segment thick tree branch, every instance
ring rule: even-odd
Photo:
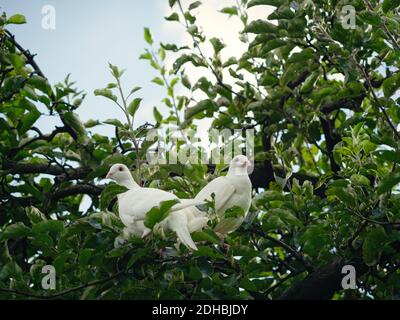
[[[320,110],[323,114],[327,115],[332,112],[341,109],[348,109],[357,112],[361,111],[361,104],[365,97],[366,97],[366,93],[362,93],[357,97],[351,99],[347,98],[340,99],[336,101],[328,103],[321,107]]]
[[[9,153],[9,157],[14,157],[18,152],[18,151],[22,150],[31,144],[37,141],[42,140],[49,142],[59,133],[68,132],[68,130],[64,127],[56,127],[56,129],[48,135],[43,135],[38,129],[34,128],[31,130],[35,130],[39,135],[27,141],[21,145],[15,148],[11,149]]]
[[[344,275],[341,273],[343,265],[353,265],[357,272],[358,277],[366,272],[368,269],[361,261],[347,261],[342,258],[338,257],[329,263],[321,267],[301,281],[298,282],[278,297],[278,300],[326,300],[331,298],[336,291],[342,289],[341,282]]]
[[[30,51],[29,50],[25,50],[15,39],[15,36],[10,32],[7,30],[5,30],[5,33],[8,40],[12,42],[15,47],[26,57],[27,61],[33,68],[38,75],[46,79],[48,78],[43,74],[43,73],[40,68],[37,64],[34,59],[34,55],[30,53]]]
[[[340,169],[339,165],[336,162],[333,155],[333,151],[334,147],[340,140],[340,139],[334,131],[334,122],[321,116],[320,119],[319,117],[321,123],[323,132],[325,137],[326,149],[328,155],[330,160],[331,170],[336,174]]]
[[[88,184],[77,184],[65,188],[55,192],[53,194],[49,194],[50,197],[52,201],[54,201],[70,196],[81,194],[85,194],[97,196],[100,195],[104,187],[102,186],[96,186]]]
[[[81,167],[70,169],[66,169],[58,165],[53,165],[42,163],[29,163],[10,161],[5,160],[2,164],[2,170],[7,170],[9,174],[47,174],[57,176],[61,179],[67,179],[69,180],[82,179],[93,170],[87,167]]]

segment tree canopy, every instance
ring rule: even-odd
[[[31,53],[8,29],[8,25],[26,23],[24,15],[0,16],[0,298],[139,299],[397,299],[400,293],[400,203],[399,188],[400,178],[399,45],[400,23],[397,0],[332,1],[238,0],[229,7],[216,9],[243,26],[237,37],[249,47],[245,54],[223,60],[224,39],[206,38],[196,20],[196,10],[202,3],[170,0],[171,14],[165,19],[182,25],[192,40],[184,46],[168,43],[157,43],[147,27],[143,33],[148,46],[140,57],[160,74],[152,82],[165,88],[165,97],[153,111],[154,120],[134,128],[133,119],[142,106],[139,86],[123,93],[124,71],[114,65],[108,65],[115,81],[92,93],[110,100],[110,104],[121,110],[123,117],[102,122],[95,119],[82,124],[77,114],[86,94],[78,89],[68,75],[63,83],[50,84]],[[196,128],[194,119],[213,118],[212,128],[221,129],[254,129],[255,166],[251,176],[253,187],[253,204],[245,222],[237,231],[225,237],[225,247],[210,227],[193,235],[200,248],[192,253],[182,246],[177,250],[174,246],[175,238],[171,233],[164,238],[156,235],[144,240],[132,237],[123,246],[114,241],[122,232],[114,197],[123,190],[114,184],[100,184],[112,163],[125,163],[131,168],[137,181],[144,185],[170,191],[182,198],[191,198],[210,180],[224,172],[224,166],[171,164],[155,165],[146,163],[146,153],[151,144],[143,139],[149,130],[175,121],[180,129]],[[57,273],[55,290],[45,291],[41,286],[43,265],[53,265]],[[341,285],[344,265],[353,265],[356,271],[357,289],[344,290]],[[274,11],[264,19],[249,21],[247,11],[249,7],[271,5]],[[57,117],[62,124],[45,134],[35,123],[42,117]],[[343,7],[351,5],[355,13],[355,25],[345,28]],[[104,124],[115,126],[115,135],[111,137],[92,132],[92,128]],[[189,66],[209,71],[210,76],[192,80]],[[91,206],[83,212],[79,209],[85,194],[91,198]],[[215,52],[209,57],[203,48],[210,44]],[[173,67],[165,63],[168,57],[175,57]],[[166,118],[161,109],[170,111]],[[201,101],[195,95],[203,93]]]

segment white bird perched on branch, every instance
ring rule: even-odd
[[[227,175],[216,178],[209,183],[198,193],[194,199],[200,201],[205,200],[212,201],[212,196],[214,193],[215,209],[216,213],[220,220],[214,230],[221,234],[226,234],[235,231],[243,222],[250,208],[252,199],[251,194],[252,186],[247,169],[252,165],[245,155],[238,155],[232,159]],[[225,211],[235,206],[242,208],[245,216],[231,217],[224,218]],[[196,216],[202,214],[196,207],[191,207],[187,209]]]
[[[165,219],[164,225],[171,230],[175,232],[182,243],[193,250],[198,250],[190,235],[190,230],[197,228],[206,224],[208,219],[204,217],[199,217],[185,214],[185,209],[192,206],[204,203],[205,202],[191,199],[179,199],[174,194],[155,188],[145,188],[138,185],[133,178],[127,166],[120,164],[114,164],[110,169],[106,177],[115,181],[120,185],[124,186],[130,190],[118,195],[119,215],[121,220],[126,227],[128,232],[144,237],[150,233],[151,229],[147,228],[144,223],[146,214],[155,206],[159,206],[161,202],[172,200],[178,201],[170,210],[168,215]]]

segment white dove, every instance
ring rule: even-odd
[[[146,215],[154,206],[158,206],[161,202],[169,200],[175,200],[180,201],[172,207],[169,214],[165,220],[165,226],[175,232],[181,242],[191,249],[198,250],[190,235],[190,230],[197,229],[200,225],[204,226],[207,222],[204,217],[199,217],[185,214],[185,208],[204,203],[204,201],[185,199],[181,200],[171,193],[155,188],[145,188],[138,185],[133,178],[127,166],[120,164],[114,164],[110,169],[106,177],[115,181],[120,185],[127,187],[129,190],[118,195],[119,216],[124,225],[127,227],[127,231],[135,234],[144,237],[152,231],[144,225],[144,220]]]
[[[235,231],[242,223],[250,208],[252,199],[251,195],[252,185],[247,170],[251,164],[247,157],[243,155],[238,155],[232,159],[227,175],[216,178],[206,185],[196,196],[193,200],[205,200],[212,201],[212,194],[215,194],[215,209],[216,213],[221,220],[216,226],[214,230],[221,234],[226,234]],[[235,206],[241,207],[244,211],[244,217],[237,217],[223,218],[225,211]],[[195,207],[187,208],[194,216],[198,216],[201,212]]]

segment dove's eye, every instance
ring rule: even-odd
[[[123,171],[123,168],[121,167],[120,166],[118,170],[120,171]]]

